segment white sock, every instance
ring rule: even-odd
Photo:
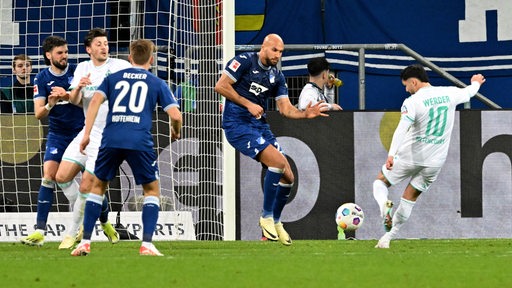
[[[142,242],[141,246],[148,247],[146,248],[151,248],[153,246],[152,242]]]
[[[85,205],[88,194],[77,193],[79,194],[73,206],[72,219],[71,227],[69,231],[69,235],[74,237],[78,231],[80,226],[83,222]]]
[[[89,244],[90,245],[91,244],[91,240],[89,239],[90,240],[82,239],[80,243],[81,244]]]
[[[386,212],[385,205],[386,201],[388,201],[388,196],[389,192],[387,187],[385,183],[383,181],[376,179],[373,183],[373,194],[374,198],[377,202],[381,213],[381,217],[384,217]]]
[[[79,193],[79,186],[76,180],[72,180],[72,181],[65,183],[58,183],[58,185],[62,190],[64,194],[68,200],[71,206],[73,204],[77,198]]]
[[[409,218],[411,214],[413,208],[416,202],[414,201],[407,200],[403,198],[401,198],[400,203],[393,216],[393,226],[390,232],[389,232],[391,237],[394,238],[398,232],[401,227],[405,224]]]

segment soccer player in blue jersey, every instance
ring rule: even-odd
[[[113,179],[122,162],[126,161],[132,169],[136,184],[142,185],[144,193],[144,203],[142,209],[143,241],[139,251],[140,255],[163,256],[152,243],[152,238],[157,224],[160,202],[159,173],[152,135],[152,116],[158,103],[169,116],[171,121],[171,140],[179,139],[182,123],[182,116],[177,102],[166,83],[148,71],[154,58],[155,45],[151,41],[142,39],[131,42],[129,59],[133,67],[122,70],[112,74],[105,78],[94,94],[89,106],[86,116],[85,132],[79,149],[83,153],[90,141],[90,136],[101,105],[104,101],[108,101],[109,108],[100,148],[95,166],[92,190],[86,201],[84,219],[84,232],[83,239],[71,253],[72,256],[84,256],[90,253],[90,240],[94,225],[100,214],[104,195],[109,181]]]
[[[50,66],[37,74],[34,81],[34,96],[35,118],[40,119],[48,117],[48,133],[44,158],[42,183],[39,190],[38,199],[36,225],[36,231],[20,240],[24,244],[38,246],[43,246],[47,220],[52,205],[55,186],[55,177],[65,149],[82,128],[84,124],[84,115],[81,108],[68,102],[69,95],[67,91],[73,78],[75,66],[68,63],[68,49],[66,40],[58,36],[49,36],[44,41],[42,47],[45,63]],[[65,195],[72,204],[77,195]]]
[[[226,98],[223,113],[223,128],[227,139],[232,146],[243,154],[261,162],[267,169],[264,179],[263,195],[264,193],[263,208],[259,222],[265,238],[275,241],[279,240],[283,245],[292,245],[291,238],[284,228],[280,218],[283,209],[288,199],[294,180],[294,176],[289,164],[274,136],[266,120],[267,99],[274,97],[280,112],[285,117],[294,119],[311,118],[319,116],[329,116],[320,111],[321,101],[313,105],[309,104],[304,111],[300,111],[290,103],[285,77],[276,66],[280,60],[284,49],[284,42],[278,34],[269,34],[265,38],[259,52],[249,52],[240,54],[229,61],[215,87],[215,91],[222,95]]]

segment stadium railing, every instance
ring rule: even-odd
[[[366,110],[365,100],[366,98],[365,67],[365,56],[366,50],[393,50],[400,51],[413,58],[420,63],[447,80],[459,87],[466,87],[467,85],[452,75],[404,44],[390,43],[392,44],[287,44],[284,50],[293,51],[327,51],[346,50],[357,51],[359,64],[358,66],[359,90],[359,110]],[[490,108],[497,109],[502,109],[499,105],[489,99],[480,93],[476,93],[475,97]],[[252,51],[256,51],[260,49],[261,45],[235,45],[236,52]],[[470,108],[470,102],[467,102],[464,107],[466,108]]]

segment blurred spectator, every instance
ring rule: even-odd
[[[24,54],[20,54],[15,56],[12,63],[14,76],[12,80],[12,86],[0,89],[0,95],[1,99],[0,104],[0,113],[33,113],[34,111],[33,97],[34,89],[31,79],[32,65],[30,57]]]
[[[342,81],[334,77],[330,72],[329,64],[325,57],[318,57],[310,60],[307,65],[309,77],[309,81],[303,88],[299,97],[298,109],[305,110],[309,104],[314,105],[320,101],[324,101],[321,104],[321,111],[343,110],[338,104],[334,103],[334,88],[341,86]],[[337,80],[338,84],[335,84]]]

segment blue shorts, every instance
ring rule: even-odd
[[[243,154],[257,160],[259,153],[265,149],[268,145],[272,145],[277,148],[280,152],[284,154],[274,135],[273,135],[268,124],[264,123],[257,125],[253,125],[253,123],[245,125],[238,123],[224,123],[223,128],[228,142],[237,150]]]
[[[96,161],[94,174],[99,179],[106,182],[111,180],[115,177],[122,162],[126,160],[132,171],[136,184],[138,185],[150,183],[159,179],[159,172],[157,162],[157,157],[155,151],[143,151],[118,148],[112,148],[100,147]]]
[[[59,135],[52,132],[48,132],[47,138],[45,152],[43,161],[45,162],[51,160],[60,163],[63,155],[67,147],[72,141],[77,134],[69,135]]]

